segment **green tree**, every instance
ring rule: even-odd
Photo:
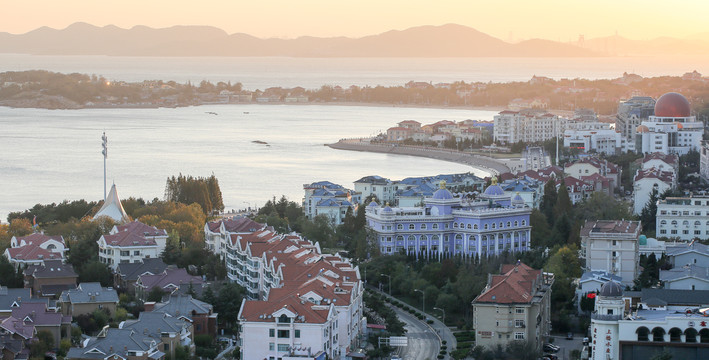
[[[653,189],[650,195],[650,198],[641,211],[640,218],[642,225],[644,231],[654,231],[656,228],[656,219],[657,209],[658,193],[657,189]]]
[[[562,182],[559,187],[556,202],[553,209],[554,218],[558,218],[563,215],[566,215],[573,219],[573,208],[566,185]]]
[[[590,197],[579,204],[577,204],[577,212],[579,220],[596,220],[600,219],[609,220],[631,219],[635,217],[633,215],[630,211],[630,204],[624,201],[620,200],[603,192],[593,192]]]
[[[540,211],[545,215],[548,222],[551,227],[554,223],[554,214],[553,210],[557,202],[557,192],[555,180],[552,178],[545,184],[544,189],[544,193],[540,205]]]
[[[24,278],[20,269],[16,269],[8,260],[5,256],[0,256],[0,285],[6,286],[10,288],[22,288],[24,285]]]
[[[163,290],[159,287],[155,286],[149,292],[146,300],[149,302],[159,302],[161,301],[164,294]]]
[[[550,243],[551,233],[546,216],[538,209],[533,209],[530,216],[531,236],[531,243],[532,247],[544,247],[549,246]]]
[[[107,287],[112,286],[113,282],[113,276],[111,271],[109,267],[105,264],[97,260],[93,260],[87,264],[82,267],[79,273],[79,282],[100,282],[102,286]]]
[[[54,335],[50,332],[46,330],[42,330],[37,333],[37,341],[32,342],[30,345],[30,353],[31,359],[44,359],[44,354],[54,348]]]

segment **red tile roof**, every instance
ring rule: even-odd
[[[673,171],[662,171],[653,167],[654,168],[648,169],[639,169],[634,178],[634,181],[638,181],[642,179],[651,178],[657,179],[665,183],[672,183],[675,177]]]
[[[146,239],[145,237],[130,232],[124,231],[125,232],[120,232],[113,235],[104,235],[103,237],[107,245],[112,246],[128,247],[133,246],[157,246],[155,240],[151,239]]]
[[[167,232],[163,229],[159,229],[155,227],[144,224],[137,220],[123,225],[116,226],[118,232],[127,232],[135,234],[141,236],[167,236]]]
[[[55,240],[63,244],[65,244],[64,238],[60,235],[49,236],[41,233],[34,233],[28,236],[20,237],[16,238],[18,246],[24,240],[28,245],[30,244],[35,245],[39,245],[49,240]]]
[[[678,163],[678,158],[676,154],[665,154],[658,152],[654,152],[656,153],[651,153],[645,154],[645,155],[642,161],[643,163],[647,162],[651,160],[659,160],[663,161],[668,164],[674,166]]]
[[[517,265],[506,264],[502,266],[501,275],[492,275],[486,288],[474,301],[474,303],[497,303],[504,304],[531,303],[534,297],[535,287],[537,283],[542,281],[542,271],[533,269],[525,264],[521,263]]]
[[[62,259],[64,255],[60,252],[52,252],[33,244],[15,248],[8,248],[7,250],[11,258],[17,260],[25,260],[23,261],[32,260]]]

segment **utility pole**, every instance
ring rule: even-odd
[[[106,186],[106,169],[107,149],[107,138],[104,130],[102,137],[102,148],[103,148],[102,152],[104,160],[104,200],[105,202],[107,197]]]

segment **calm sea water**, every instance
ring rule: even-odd
[[[9,212],[27,209],[37,203],[59,202],[65,199],[101,200],[103,196],[103,158],[101,154],[101,135],[104,130],[109,138],[108,183],[116,182],[120,197],[162,198],[167,177],[181,173],[202,176],[214,173],[219,180],[227,209],[241,209],[251,206],[260,206],[272,197],[284,194],[292,200],[300,201],[303,195],[302,184],[327,180],[352,188],[354,181],[364,176],[376,174],[394,179],[406,177],[472,171],[484,176],[484,172],[463,165],[415,157],[334,150],[322,145],[342,138],[369,136],[408,118],[427,123],[445,119],[459,121],[467,119],[491,120],[496,112],[471,110],[349,106],[285,105],[253,105],[222,105],[166,109],[101,109],[67,110],[17,109],[0,107],[0,217],[4,222]],[[254,140],[266,141],[269,145],[255,144]]]
[[[696,70],[704,74],[709,73],[709,56],[623,57],[593,58],[334,58],[240,57],[121,57],[99,56],[43,56],[8,54],[0,54],[0,71],[16,71],[41,69],[65,73],[79,73],[100,75],[112,80],[139,82],[148,79],[198,83],[203,80],[214,82],[222,81],[241,82],[246,89],[253,90],[271,87],[290,87],[301,86],[307,89],[314,89],[326,84],[347,87],[351,85],[366,86],[400,86],[411,80],[437,83],[458,81],[473,82],[497,82],[528,81],[533,75],[550,77],[556,79],[566,78],[607,79],[621,77],[624,71],[648,77],[666,75],[679,76],[688,71]]]

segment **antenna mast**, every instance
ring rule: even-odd
[[[103,132],[102,139],[102,152],[104,160],[104,201],[105,201],[107,197],[106,188],[106,169],[107,149],[107,138],[105,134],[105,132]]]

